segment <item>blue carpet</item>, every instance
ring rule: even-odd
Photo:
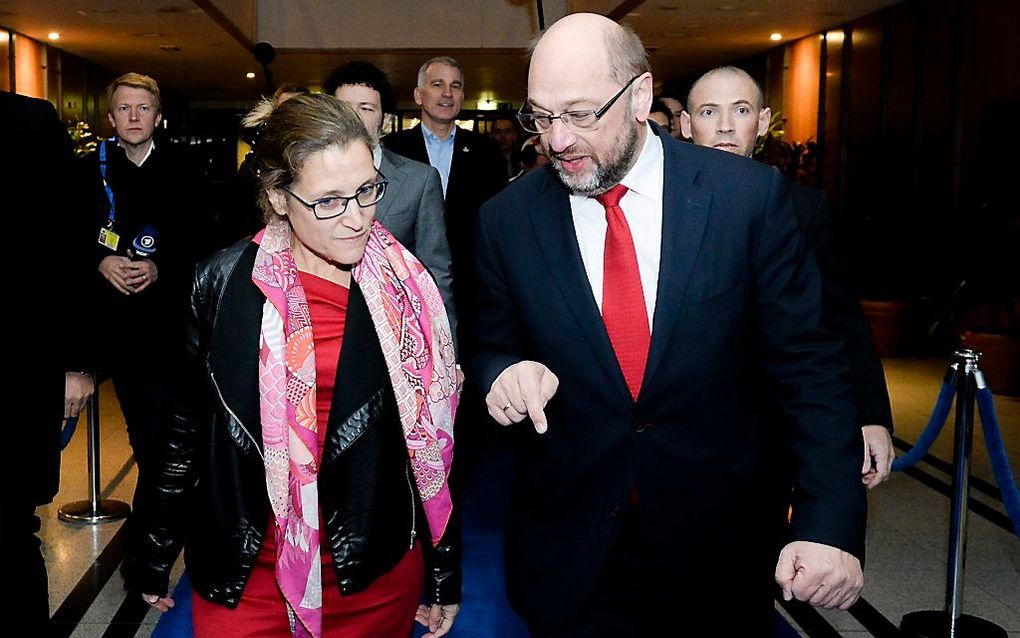
[[[462,609],[454,628],[448,635],[452,638],[525,638],[529,635],[526,625],[507,604],[503,574],[503,530],[508,497],[508,479],[513,470],[512,454],[506,448],[493,445],[483,450],[470,484],[464,496],[463,509],[463,575],[464,581]],[[175,608],[163,615],[152,634],[152,638],[191,638],[191,584],[185,573],[174,591]],[[776,638],[799,638],[799,634],[776,612]],[[425,633],[424,628],[416,624],[415,638]]]

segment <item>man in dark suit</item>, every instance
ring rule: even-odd
[[[453,288],[460,325],[458,343],[462,354],[466,346],[466,326],[470,325],[472,312],[467,301],[475,281],[472,254],[477,212],[482,203],[501,189],[507,181],[503,157],[497,144],[490,138],[456,125],[456,118],[461,111],[464,95],[464,79],[462,69],[455,59],[443,56],[426,61],[419,70],[414,96],[415,101],[421,108],[421,123],[410,129],[390,134],[383,139],[383,145],[390,150],[407,158],[431,165],[439,171],[445,200],[446,228],[454,274]]]
[[[430,270],[446,304],[452,331],[457,327],[453,299],[450,248],[447,242],[442,189],[438,172],[428,164],[403,157],[377,144],[373,151],[375,166],[389,181],[385,197],[377,204],[375,217]],[[379,68],[367,61],[350,61],[334,70],[324,84],[324,91],[350,104],[361,117],[368,131],[377,137],[386,128],[397,107],[392,88],[386,76]]]
[[[847,266],[840,254],[830,224],[830,210],[824,191],[791,181],[789,185],[799,224],[808,245],[816,258],[822,277],[824,306],[823,319],[825,326],[845,342],[858,419],[865,441],[865,455],[862,466],[863,482],[871,489],[888,478],[895,455],[891,440],[892,414],[883,368],[873,343],[870,328],[851,285]],[[766,106],[760,85],[742,69],[729,66],[709,70],[692,85],[687,101],[692,110],[681,114],[682,132],[696,144],[714,148],[751,158],[757,137],[767,133],[772,111]]]
[[[2,597],[2,617],[28,630],[24,635],[43,635],[49,615],[47,576],[37,536],[41,522],[35,514],[36,507],[50,502],[59,490],[61,419],[78,415],[94,391],[89,341],[89,312],[81,306],[89,272],[77,267],[85,258],[87,248],[77,243],[78,228],[88,218],[82,214],[70,137],[49,102],[0,91],[0,139],[4,139],[4,151],[0,156],[0,175],[3,181],[4,210],[13,218],[31,222],[35,229],[46,228],[45,232],[12,235],[7,247],[9,263],[31,270],[32,275],[10,290],[20,312],[10,337],[31,348],[29,363],[8,375],[8,395],[17,399],[22,415],[8,420],[3,443],[9,452],[2,479],[4,487],[0,492],[0,552],[17,581]]]
[[[773,578],[786,596],[830,608],[848,608],[861,590],[866,499],[858,472],[863,451],[839,342],[820,326],[821,286],[816,267],[807,257],[785,181],[777,171],[737,157],[678,142],[646,123],[654,85],[643,47],[634,32],[595,14],[573,14],[552,25],[533,50],[522,126],[542,134],[553,167],[524,176],[485,204],[478,218],[477,355],[468,371],[485,390],[488,413],[503,425],[531,419],[519,457],[505,541],[509,598],[537,636],[768,635],[773,626]],[[778,558],[770,521],[771,439],[778,435],[793,453],[794,515]],[[776,432],[759,418],[765,393],[788,414],[789,426]]]

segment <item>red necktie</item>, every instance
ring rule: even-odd
[[[606,210],[607,228],[604,253],[604,274],[602,316],[611,342],[632,397],[636,400],[641,386],[646,364],[650,342],[650,332],[646,308],[635,249],[629,226],[619,203],[628,189],[619,183],[605,194],[595,197]]]

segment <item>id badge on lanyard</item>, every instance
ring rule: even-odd
[[[116,137],[112,137],[104,142],[100,143],[99,154],[99,165],[104,188],[109,204],[109,214],[107,222],[104,228],[100,229],[98,238],[98,242],[105,247],[115,252],[119,246],[120,236],[113,229],[116,215],[115,208],[115,200],[113,191],[107,182],[107,156],[106,147],[107,143],[112,142],[116,143]]]

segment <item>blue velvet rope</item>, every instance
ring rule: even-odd
[[[75,416],[66,420],[61,432],[61,450],[66,448],[74,434],[79,420],[79,416]]]
[[[949,415],[955,393],[955,371],[946,376],[940,390],[935,407],[928,423],[916,444],[904,455],[894,460],[891,471],[900,471],[913,466],[927,454],[931,446],[940,433]]]
[[[995,410],[992,391],[987,387],[977,389],[976,396],[980,419],[994,475],[1002,493],[1002,498],[1016,534],[1020,539],[1020,495],[1010,467],[1005,448],[1002,440],[997,417]]]

